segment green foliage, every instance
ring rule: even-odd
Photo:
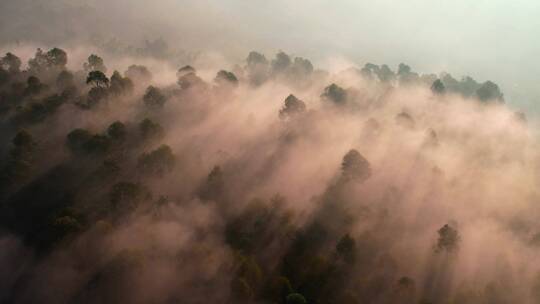
[[[196,71],[192,66],[188,65],[185,66],[181,68],[177,71],[177,78],[179,78],[188,74],[192,73],[196,73]]]
[[[238,268],[237,269],[236,276],[239,277],[244,278],[249,285],[253,287],[257,287],[261,283],[263,275],[262,271],[260,267],[254,258],[250,256],[237,255]]]
[[[504,102],[504,98],[502,93],[501,93],[499,88],[498,85],[490,81],[488,81],[484,83],[476,90],[476,95],[479,100],[483,102],[493,101],[500,102]]]
[[[4,57],[0,58],[0,67],[8,72],[12,74],[20,72],[20,68],[22,64],[20,58],[10,52],[8,52]]]
[[[92,136],[91,136],[89,140],[83,144],[83,148],[86,153],[91,154],[103,154],[110,150],[111,144],[111,139],[106,136],[97,134]]]
[[[53,223],[53,227],[57,230],[60,235],[64,235],[78,232],[82,227],[81,223],[75,218],[71,216],[65,215],[66,216],[61,216],[54,219]]]
[[[190,89],[191,88],[203,88],[205,85],[204,81],[199,77],[197,76],[195,72],[191,72],[184,75],[179,78],[177,82],[181,89],[186,90]]]
[[[97,70],[95,71],[91,71],[89,72],[86,80],[86,84],[91,84],[93,85],[97,88],[105,88],[109,86],[109,80],[105,74],[102,72]]]
[[[174,167],[175,163],[175,157],[170,147],[166,145],[163,145],[155,150],[148,153],[144,153],[139,157],[137,166],[142,172],[159,176],[162,176],[172,171]]]
[[[66,143],[69,149],[73,151],[74,152],[82,152],[84,145],[89,141],[92,136],[92,134],[87,130],[78,128],[72,131],[67,135],[67,139]]]
[[[286,301],[287,304],[307,304],[307,302],[303,295],[302,295],[298,293],[292,293],[287,296]]]
[[[139,203],[150,200],[152,197],[150,190],[143,185],[138,183],[124,182],[119,182],[113,185],[109,195],[111,204],[116,211],[123,212],[128,212],[136,208]]]
[[[54,114],[59,107],[66,102],[67,98],[63,95],[54,94],[44,98],[41,102],[32,102],[23,106],[17,107],[14,119],[17,123],[29,123],[27,124],[38,123],[44,121],[48,116]]]
[[[459,247],[460,238],[459,234],[457,230],[451,226],[446,224],[437,231],[439,236],[437,242],[436,246],[435,248],[436,252],[447,252],[449,253],[457,251]]]
[[[11,78],[11,76],[8,71],[7,71],[1,67],[0,68],[0,87],[10,82]],[[0,113],[1,111],[1,107],[4,106],[4,107],[7,105],[1,105],[0,103]],[[0,100],[4,99],[3,98],[3,96],[0,96]],[[6,92],[2,94],[5,96]]]
[[[150,119],[146,118],[139,123],[139,128],[141,135],[144,141],[145,140],[158,139],[164,136],[164,131],[160,124],[156,123]]]
[[[223,198],[225,187],[225,182],[222,170],[219,166],[215,166],[211,171],[208,176],[205,183],[199,192],[200,198],[204,200],[209,200],[218,201]]]
[[[39,78],[34,76],[30,76],[27,80],[27,84],[26,88],[24,92],[24,95],[28,96],[32,96],[37,95],[47,90],[48,88],[45,84],[41,83],[40,79]]]
[[[248,66],[251,66],[261,64],[268,64],[268,61],[264,55],[260,53],[253,51],[251,51],[248,55],[247,59],[246,60]]]
[[[292,63],[291,57],[282,51],[281,51],[276,54],[276,58],[271,62],[272,69],[274,73],[278,73],[286,71],[290,66]]]
[[[34,160],[34,155],[36,144],[31,134],[24,130],[20,130],[12,140],[12,146],[9,152],[7,161],[0,174],[0,185],[8,186],[14,183],[25,179],[30,173]]]
[[[166,98],[163,94],[159,88],[153,86],[149,86],[146,91],[143,97],[144,104],[149,108],[155,109],[158,108],[162,108],[166,102]]]
[[[47,116],[47,109],[43,103],[34,102],[23,106],[17,107],[16,112],[14,119],[17,123],[37,123],[43,121]]]
[[[420,79],[419,75],[416,73],[412,71],[411,67],[403,63],[400,63],[398,67],[397,78],[398,76],[399,84],[401,85],[405,85],[418,84]]]
[[[19,148],[23,148],[25,149],[33,147],[35,143],[34,143],[32,135],[25,130],[20,130],[13,139],[12,142],[15,147]]]
[[[101,72],[105,73],[107,72],[107,68],[105,67],[104,62],[102,58],[94,54],[91,54],[83,65],[84,70],[88,72],[93,71],[101,71]]]
[[[120,173],[120,169],[121,169],[116,160],[112,159],[107,159],[99,166],[91,177],[91,178],[95,178],[98,182],[102,182],[103,180],[115,177]]]
[[[324,99],[322,100],[328,101],[334,104],[338,105],[342,105],[346,103],[347,99],[347,91],[334,83],[330,84],[332,85],[327,86],[324,90],[323,94],[320,96]]]
[[[119,95],[130,94],[132,93],[134,89],[134,85],[131,79],[130,79],[126,77],[122,77],[118,71],[114,71],[113,75],[111,76],[110,83],[110,87],[109,89],[112,94],[119,96]]]
[[[293,117],[306,111],[306,106],[304,102],[295,96],[291,94],[284,100],[284,105],[279,112],[279,116],[281,119],[285,119]]]
[[[47,52],[47,55],[49,62],[50,65],[63,68],[67,63],[68,61],[67,54],[64,50],[57,48],[53,48]]]
[[[346,263],[351,264],[355,263],[356,257],[356,244],[355,240],[348,234],[345,234],[339,241],[336,246],[336,251],[339,257],[343,259]]]
[[[355,180],[358,181],[363,181],[367,179],[371,176],[371,168],[369,162],[356,150],[352,148],[344,157],[341,166],[342,173],[341,178],[345,181]]]
[[[99,155],[108,152],[111,146],[111,139],[107,136],[96,134],[92,134],[88,131],[83,129],[76,129],[67,134],[67,145],[70,150],[75,153],[81,153],[89,155]]]
[[[250,84],[254,86],[259,86],[263,84],[268,78],[268,73],[269,65],[268,61],[264,55],[257,52],[253,51],[249,53],[249,54],[246,60],[246,64],[247,64],[246,68]]]
[[[117,121],[113,123],[107,128],[107,135],[113,140],[121,142],[125,140],[127,136],[127,131],[126,127],[122,122],[118,121]]]
[[[313,73],[314,68],[311,62],[307,59],[299,57],[296,57],[291,68],[291,73],[293,77],[305,77]]]
[[[442,81],[439,79],[438,79],[434,81],[431,87],[431,91],[435,94],[437,95],[441,95],[445,93],[446,90],[444,85]]]
[[[238,86],[238,82],[239,82],[236,76],[231,72],[223,70],[220,70],[217,74],[215,78],[215,82],[220,85],[223,86],[230,86],[234,87]]]
[[[91,108],[95,106],[108,97],[108,91],[107,89],[103,87],[98,86],[90,89],[88,93],[86,105]]]
[[[150,71],[149,71],[147,67],[140,65],[131,65],[124,74],[126,77],[134,81],[138,82],[147,83],[151,81],[152,79],[152,75]]]
[[[58,48],[54,48],[45,53],[42,49],[38,48],[34,57],[28,61],[29,69],[33,72],[41,72],[52,68],[56,68],[63,69],[66,65],[68,60],[67,53],[63,50]]]
[[[56,81],[57,88],[64,89],[71,87],[75,85],[74,80],[74,75],[70,72],[66,70],[62,70],[58,75]]]

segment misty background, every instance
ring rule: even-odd
[[[388,304],[540,304],[540,161],[535,79],[535,3],[520,4],[410,1],[406,3],[334,1],[136,1],[0,0],[0,270],[0,303],[83,303]]]
[[[540,50],[540,2],[531,0],[511,1],[422,0],[400,1],[381,0],[373,1],[342,0],[338,1],[316,0],[305,1],[183,0],[162,0],[158,1],[126,0],[107,1],[103,0],[1,0],[0,5],[0,43],[4,48],[27,43],[64,47],[81,43],[112,42],[135,46],[152,37],[162,37],[170,47],[191,52],[210,52],[219,54],[232,62],[242,60],[248,51],[255,49],[265,52],[276,52],[278,48],[295,55],[309,58],[315,65],[330,69],[348,66],[352,63],[361,66],[368,62],[379,64],[385,63],[395,69],[399,63],[405,62],[418,72],[449,72],[458,79],[468,74],[476,79],[489,79],[499,84],[509,105],[527,112],[530,116],[539,113],[535,103],[540,97],[536,76],[540,71],[540,64],[536,57]]]

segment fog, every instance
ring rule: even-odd
[[[4,0],[0,5],[0,43],[34,41],[51,46],[65,45],[68,41],[108,41],[114,38],[126,44],[139,45],[145,39],[163,37],[173,47],[190,51],[203,51],[218,52],[235,61],[243,59],[244,54],[253,49],[269,52],[281,50],[307,57],[320,66],[327,67],[327,62],[337,57],[362,65],[367,62],[384,63],[394,66],[404,61],[421,72],[446,71],[456,76],[469,75],[474,78],[489,79],[500,84],[512,105],[537,114],[536,102],[540,97],[535,78],[540,69],[536,56],[540,50],[539,23],[536,16],[540,11],[540,3],[530,0],[508,1],[435,1],[419,0],[399,2],[385,0],[371,1],[344,0],[340,1],[267,1],[163,0],[151,3],[139,0],[91,1],[37,0]]]
[[[507,43],[494,49],[490,23],[505,29],[506,19],[495,22],[491,18],[503,13],[503,4],[495,2],[470,4],[460,1],[423,9],[424,1],[405,4],[313,1],[307,3],[267,2],[162,1],[152,5],[137,1],[65,1],[31,1],[3,2],[0,41],[0,250],[0,303],[382,303],[472,303],[540,303],[540,210],[537,205],[540,162],[538,124],[534,110],[514,89],[532,100],[535,93],[513,85],[519,55],[538,47],[532,42],[513,48],[523,37],[505,36]],[[528,64],[518,76],[532,84],[534,64]],[[532,13],[535,5],[525,3],[511,14]],[[512,24],[515,28],[531,26],[532,17]],[[450,30],[444,20],[460,19]],[[472,43],[483,31],[487,39]]]

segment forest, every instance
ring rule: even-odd
[[[165,68],[147,63],[152,54],[143,51],[121,55],[129,62],[120,71],[112,56],[89,52],[81,60],[72,58],[71,49],[39,49],[26,59],[13,50],[0,56],[0,141],[0,303],[196,303],[469,304],[540,303],[540,225],[538,221],[539,141],[524,113],[509,107],[497,83],[465,76],[456,78],[448,73],[422,74],[403,63],[396,67],[370,63],[334,72],[315,67],[308,59],[280,51],[271,56],[252,50],[240,63],[200,68],[193,62]]]

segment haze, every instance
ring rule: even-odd
[[[537,58],[540,51],[540,2],[532,0],[505,1],[501,0],[466,1],[422,0],[400,1],[381,0],[367,1],[346,0],[336,1],[314,0],[287,1],[199,0],[163,0],[159,1],[125,0],[109,1],[101,0],[79,1],[49,0],[3,0],[0,4],[0,42],[31,41],[65,44],[70,39],[81,39],[89,41],[89,37],[115,38],[133,43],[139,42],[145,38],[160,36],[165,38],[170,45],[189,50],[200,50],[218,52],[236,61],[251,50],[275,52],[279,49],[309,58],[319,66],[328,66],[337,59],[353,62],[360,66],[367,62],[388,64],[393,68],[403,61],[419,72],[449,72],[457,78],[467,74],[477,79],[489,79],[500,85],[508,103],[531,113],[539,111],[536,105],[540,95],[536,77],[540,72],[540,64]]]

